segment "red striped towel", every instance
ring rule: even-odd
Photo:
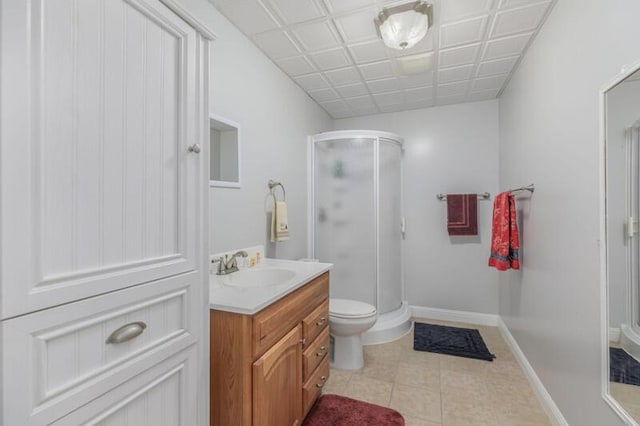
[[[491,247],[491,253],[488,265],[502,271],[509,269],[520,270],[519,255],[519,237],[517,223],[515,199],[508,192],[504,192],[497,195],[494,202],[493,217],[493,223]]]
[[[477,216],[477,194],[447,194],[447,228],[449,236],[473,236],[478,235]]]

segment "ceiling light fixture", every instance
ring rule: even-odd
[[[402,50],[410,48],[423,39],[433,22],[433,6],[423,1],[417,1],[388,8],[384,8],[374,20],[378,33],[386,45],[391,48]]]

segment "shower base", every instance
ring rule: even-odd
[[[397,309],[388,313],[380,314],[374,326],[362,335],[362,345],[369,345],[385,343],[396,340],[408,333],[411,329],[411,312],[407,302],[403,301],[401,306]]]

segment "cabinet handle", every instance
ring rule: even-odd
[[[126,342],[135,338],[144,332],[147,326],[144,322],[140,321],[127,324],[117,329],[111,333],[104,343],[109,344],[117,344]]]
[[[306,338],[303,338],[299,340],[299,343],[304,346],[306,343]]]
[[[318,357],[322,357],[325,354],[327,349],[325,348],[327,347],[323,346],[320,349],[320,351],[316,353],[317,358]]]
[[[318,383],[317,382],[316,387],[321,388],[323,387],[327,379],[327,377],[326,376],[322,376],[320,379],[322,380],[322,383]]]
[[[326,317],[321,317],[319,321],[316,323],[318,327],[323,327],[326,323],[327,320]]]
[[[193,144],[187,148],[188,152],[196,154],[198,154],[201,152],[201,148],[199,144]]]

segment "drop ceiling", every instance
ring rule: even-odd
[[[383,7],[407,2],[376,0],[210,0],[216,8],[247,36],[279,67],[288,75],[335,119],[387,112],[393,112],[434,106],[494,99],[499,96],[556,0],[431,0],[434,7],[434,24],[424,39],[411,49],[399,51],[386,47],[378,37],[373,21]]]

